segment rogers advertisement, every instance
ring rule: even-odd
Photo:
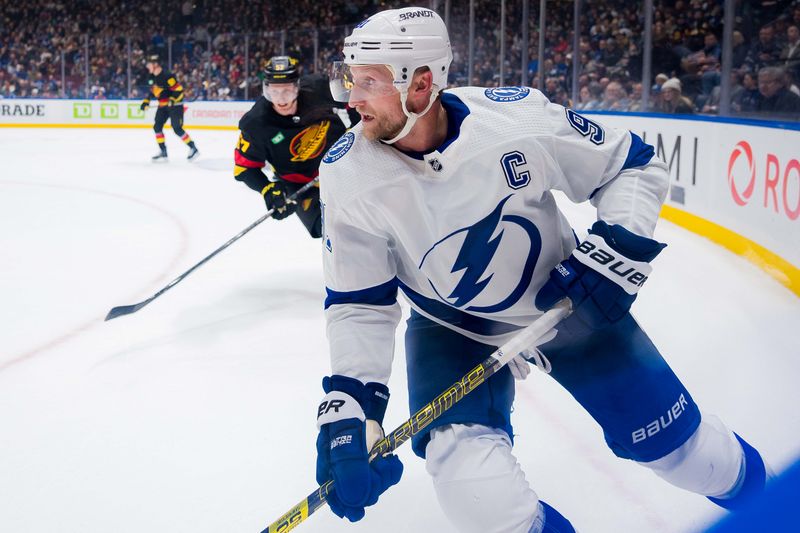
[[[670,167],[671,189],[667,204],[715,223],[759,244],[796,267],[800,266],[800,131],[762,126],[672,118],[607,115],[598,114],[592,118],[608,126],[630,129],[655,147],[658,154]]]

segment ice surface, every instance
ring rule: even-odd
[[[186,147],[168,130],[169,165],[149,163],[157,148],[149,130],[0,129],[0,519],[0,532],[258,532],[314,489],[315,411],[328,365],[322,305],[324,294],[317,241],[310,240],[296,217],[280,222],[269,220],[138,313],[103,323],[109,308],[146,299],[264,213],[259,196],[232,179],[232,152],[238,133],[187,129],[203,153],[195,163],[185,162]],[[704,409],[716,414],[758,447],[778,471],[800,454],[798,403],[800,300],[748,262],[670,223],[660,222],[656,237],[671,244],[654,263],[654,271],[635,307],[636,315]],[[705,499],[669,486],[647,470],[612,456],[594,422],[549,378],[536,371],[518,390],[514,416],[516,451],[537,494],[566,514],[582,532],[686,532],[699,530],[722,514]],[[399,452],[406,465],[405,475],[358,524],[345,523],[322,509],[296,531],[452,532],[439,509],[423,464],[405,446]],[[403,357],[397,356],[391,386],[393,397],[385,420],[388,431],[407,418]],[[594,220],[590,206],[565,206],[580,235]]]

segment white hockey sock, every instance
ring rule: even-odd
[[[706,496],[718,496],[730,493],[739,480],[744,458],[742,448],[731,431],[715,416],[703,414],[699,427],[685,443],[669,454],[657,460],[640,464],[652,470],[659,476],[675,486]]]
[[[426,449],[426,467],[433,480],[439,502],[446,516],[460,532],[481,532],[528,533],[539,512],[539,499],[530,487],[520,467],[512,453],[510,440],[504,431],[480,425],[467,425],[455,424],[434,429]]]

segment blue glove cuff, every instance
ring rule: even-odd
[[[612,249],[622,254],[627,258],[635,261],[646,262],[652,261],[667,245],[651,239],[637,235],[631,232],[622,226],[617,224],[609,225],[601,219],[593,224],[589,233],[598,235],[604,239]]]
[[[367,419],[375,420],[382,425],[385,413],[388,405],[389,396],[389,390],[387,386],[376,382],[370,382],[365,385],[356,379],[340,375],[331,375],[333,376],[323,378],[322,385],[325,392],[338,391],[346,393],[358,401]]]

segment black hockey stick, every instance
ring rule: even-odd
[[[374,445],[370,453],[370,460],[393,451],[431,423],[509,362],[518,354],[532,345],[571,313],[572,305],[570,299],[563,299],[558,304],[520,332],[429,403],[420,409],[395,430]],[[329,480],[318,488],[261,532],[262,533],[285,533],[293,529],[326,503],[326,498],[333,488],[333,481]]]
[[[121,316],[131,314],[139,310],[154,300],[181,281],[194,271],[257,226],[272,216],[275,209],[268,211],[261,217],[188,270],[173,280],[167,285],[149,298],[136,304],[120,306],[112,308],[106,316],[105,321]],[[318,183],[318,177],[303,186],[287,198],[287,202],[292,202],[302,195]]]

